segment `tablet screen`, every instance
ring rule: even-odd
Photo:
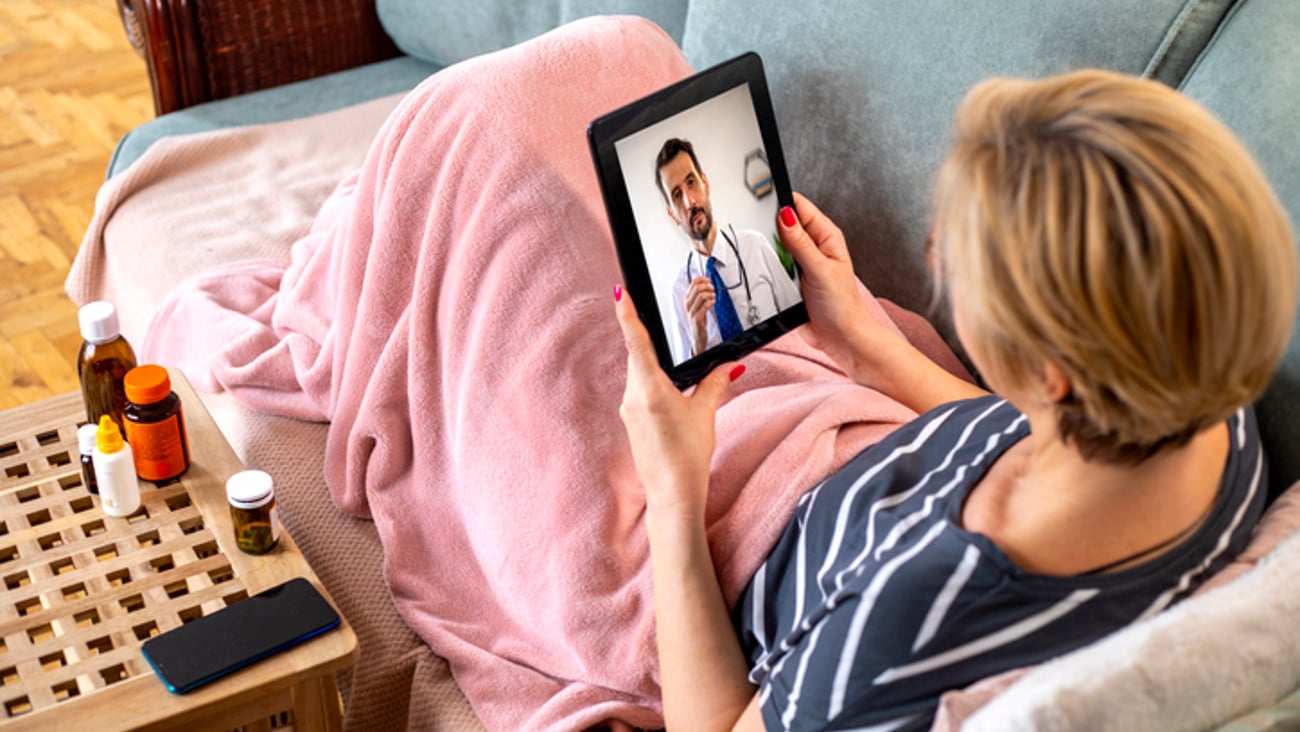
[[[699,74],[594,122],[591,129],[592,145],[626,282],[659,352],[660,362],[679,387],[697,381],[716,363],[738,358],[805,320],[796,265],[779,241],[776,225],[777,211],[792,199],[759,60],[749,54]]]

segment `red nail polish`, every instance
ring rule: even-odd
[[[621,285],[616,284],[613,286],[614,298],[616,302],[622,301],[621,300],[623,293]]]
[[[794,227],[797,222],[796,216],[794,210],[789,206],[784,206],[780,212],[780,217],[783,224],[786,228]]]
[[[743,364],[739,364],[733,368],[729,374],[730,381],[734,382],[742,375],[746,372],[746,366]]]

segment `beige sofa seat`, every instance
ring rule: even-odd
[[[400,95],[321,115],[282,123],[166,138],[102,188],[92,224],[68,281],[69,293],[77,303],[104,298],[118,305],[124,334],[147,359],[147,329],[156,307],[173,287],[184,287],[187,278],[213,266],[242,260],[288,260],[293,242],[309,231],[316,212],[338,182],[359,166],[370,143]],[[329,425],[264,414],[245,408],[227,392],[199,390],[201,400],[246,466],[267,471],[274,478],[284,523],[358,635],[360,650],[356,666],[340,678],[349,730],[474,730],[482,726],[450,675],[448,665],[411,631],[395,609],[383,577],[382,548],[373,523],[343,514],[333,503],[321,472]],[[153,231],[157,236],[121,236],[124,231]]]

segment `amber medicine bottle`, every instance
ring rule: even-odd
[[[97,444],[97,425],[87,424],[79,427],[77,434],[79,446],[81,471],[84,485],[91,494],[99,494],[97,479],[93,464],[93,457]]]
[[[100,491],[102,509],[109,517],[128,517],[139,509],[141,501],[139,486],[135,472],[131,446],[124,443],[116,424],[108,415],[102,415],[96,434],[97,440],[93,461]]]
[[[142,479],[157,482],[170,480],[179,476],[189,467],[190,459],[180,398],[172,391],[168,372],[161,366],[149,364],[131,369],[125,376],[124,383],[127,402],[124,413],[126,439],[133,448],[136,473]]]
[[[79,350],[77,366],[88,422],[98,427],[102,415],[108,414],[120,429],[124,429],[123,414],[126,401],[123,382],[126,373],[136,366],[136,357],[130,344],[121,336],[119,322],[115,307],[107,301],[95,301],[80,308],[78,315],[80,330],[84,341]]]
[[[227,480],[226,488],[237,546],[243,551],[250,554],[266,554],[277,544],[280,532],[280,526],[276,510],[273,481],[268,473],[258,470],[245,470],[233,475]]]

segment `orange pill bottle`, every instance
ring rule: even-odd
[[[127,404],[123,412],[127,442],[132,446],[137,475],[142,479],[157,482],[167,481],[178,477],[189,468],[190,459],[180,398],[172,391],[169,376],[164,367],[150,364],[130,369],[123,380]]]

